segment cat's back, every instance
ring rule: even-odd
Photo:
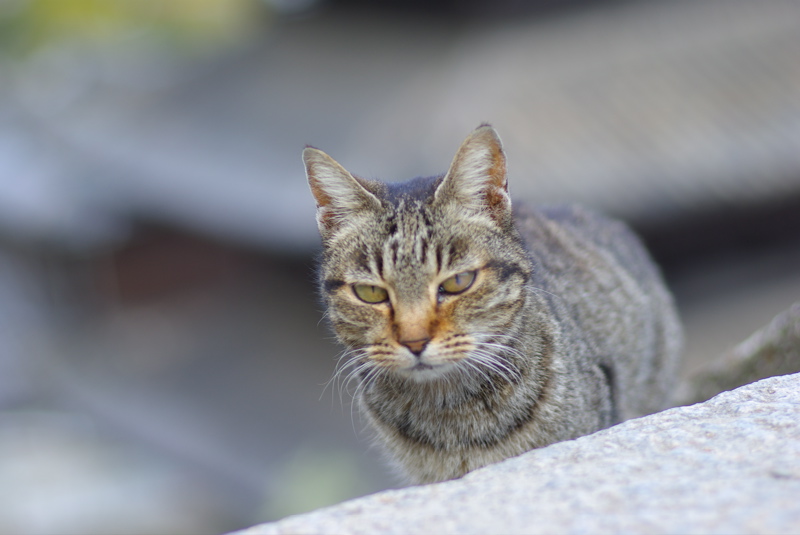
[[[600,277],[602,271],[622,269],[640,283],[646,285],[663,284],[660,273],[639,238],[623,223],[600,214],[581,205],[571,204],[535,206],[518,203],[515,207],[515,223],[535,263],[546,270],[567,271],[576,274],[582,273]]]
[[[590,368],[599,366],[614,385],[620,420],[660,410],[669,405],[679,362],[682,340],[681,328],[672,298],[659,271],[639,239],[625,224],[576,205],[533,207],[519,204],[515,211],[515,222],[533,262],[532,286],[544,295],[552,310],[561,320],[563,342],[575,365]]]

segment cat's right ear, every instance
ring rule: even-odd
[[[317,208],[316,217],[318,226],[323,239],[329,237],[351,214],[368,209],[380,209],[380,201],[370,192],[351,174],[325,152],[309,146],[303,151],[303,159],[310,188],[315,199]]]
[[[459,148],[446,175],[436,190],[435,197],[438,202],[457,202],[463,209],[478,214],[486,214],[502,226],[512,225],[511,203],[508,191],[506,160],[501,141],[495,130],[489,124],[483,124],[469,135]]]

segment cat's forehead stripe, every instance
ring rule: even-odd
[[[385,200],[397,208],[404,201],[413,201],[409,204],[418,204],[427,200],[433,196],[437,182],[442,176],[434,176],[432,177],[419,177],[403,182],[386,184],[385,196]]]
[[[394,236],[398,230],[398,226],[396,220],[396,215],[392,212],[387,219],[387,227],[389,236]]]
[[[379,251],[375,253],[374,252],[373,256],[378,276],[381,278],[384,278],[384,265],[382,253],[381,255]]]
[[[406,201],[402,201],[397,216],[392,222],[398,226],[397,232],[386,239],[383,249],[385,256],[384,261],[399,269],[403,266],[412,267],[419,267],[427,265],[429,258],[433,258],[434,253],[431,249],[431,243],[435,242],[431,228],[428,224],[429,219],[425,213],[426,209],[418,207],[414,210],[405,210],[401,208]]]

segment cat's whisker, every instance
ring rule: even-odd
[[[543,289],[543,288],[531,285],[527,285],[529,286],[527,287],[537,292],[541,292],[542,293],[547,294],[562,302],[563,302],[563,298],[560,296],[556,294],[549,291]]]
[[[499,372],[501,370],[509,375],[505,376],[512,382],[516,382],[520,380],[522,376],[522,372],[519,367],[505,359],[497,355],[492,355],[491,361],[493,368]]]
[[[324,321],[328,320],[330,316],[330,310],[328,309],[324,309],[320,312],[322,312],[321,316],[318,322],[317,323],[317,327],[319,327],[322,323]]]
[[[520,359],[524,358],[522,354],[514,348],[497,343],[474,341],[470,344],[474,347],[468,351],[449,354],[442,357],[445,362],[455,362],[464,361],[471,369],[480,370],[487,380],[492,380],[485,370],[490,370],[501,377],[508,383],[517,383],[521,375],[520,371],[500,355],[504,352],[510,353]],[[461,367],[457,367],[462,374],[465,370]]]
[[[482,349],[489,349],[494,350],[494,353],[497,354],[507,353],[517,358],[517,359],[524,360],[525,357],[523,353],[515,348],[502,344],[493,343],[489,342],[477,342],[476,344]]]
[[[464,363],[470,368],[474,370],[477,373],[484,379],[485,383],[490,385],[492,389],[496,394],[497,390],[496,386],[492,380],[490,375],[484,370],[475,362],[469,359],[464,359]],[[463,375],[465,375],[465,371],[462,367],[459,372]]]
[[[498,376],[506,382],[510,382],[509,378],[504,371],[498,370],[489,364],[484,361],[478,360],[473,360],[472,363],[479,367],[483,364],[483,367],[491,371],[494,375]],[[490,383],[492,382],[490,378]],[[486,371],[483,372],[486,373]]]
[[[370,365],[365,359],[366,354],[363,349],[346,349],[340,355],[333,375],[326,385],[326,389],[333,381],[335,383],[335,387],[339,392],[340,402],[343,406],[343,392],[348,389],[349,385],[365,367]]]
[[[351,398],[351,424],[355,432],[354,406],[359,400],[361,396],[366,389],[371,387],[374,382],[382,375],[386,374],[389,370],[385,367],[373,365],[375,364],[367,360],[358,371],[360,372],[366,369],[366,373],[362,376]]]
[[[326,383],[325,382],[319,400],[321,400],[326,390],[331,384],[335,384],[335,387],[331,389],[332,401],[333,401],[334,390],[339,389],[339,382],[340,376],[347,367],[347,362],[343,363],[343,358],[351,351],[346,349],[340,353],[336,360],[337,360],[333,373]]]
[[[478,342],[483,343],[498,343],[510,349],[517,345],[522,345],[524,341],[522,339],[519,335],[515,335],[502,333],[480,333],[473,335]]]
[[[490,348],[494,350],[498,353],[507,353],[520,360],[525,360],[526,356],[518,347],[524,345],[519,336],[499,333],[488,333],[476,335],[477,340],[472,343],[484,348]]]
[[[478,348],[471,350],[467,355],[467,360],[472,360],[473,362],[481,364],[498,375],[508,383],[514,383],[518,381],[521,375],[519,371],[510,365],[498,359],[497,355]]]
[[[348,391],[350,383],[358,378],[357,386],[366,379],[361,378],[363,372],[369,372],[376,367],[374,363],[368,360],[367,360],[356,363],[343,379],[342,384],[342,391]]]
[[[521,342],[521,339],[519,335],[508,334],[504,333],[490,332],[492,333],[479,333],[472,335],[478,338],[482,341],[497,341],[506,340],[512,342]]]
[[[380,372],[380,369],[376,367],[369,362],[362,362],[348,377],[348,385],[354,376],[360,376],[360,380],[357,383],[355,390],[352,395],[350,408],[351,424],[355,431],[354,407],[361,395],[361,394]]]

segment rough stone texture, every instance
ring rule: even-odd
[[[587,437],[552,445],[477,471],[455,481],[383,492],[303,515],[243,530],[239,535],[262,535],[284,533],[689,533],[800,533],[800,396],[800,374],[770,378],[717,396],[702,404],[677,408],[628,422]]]

